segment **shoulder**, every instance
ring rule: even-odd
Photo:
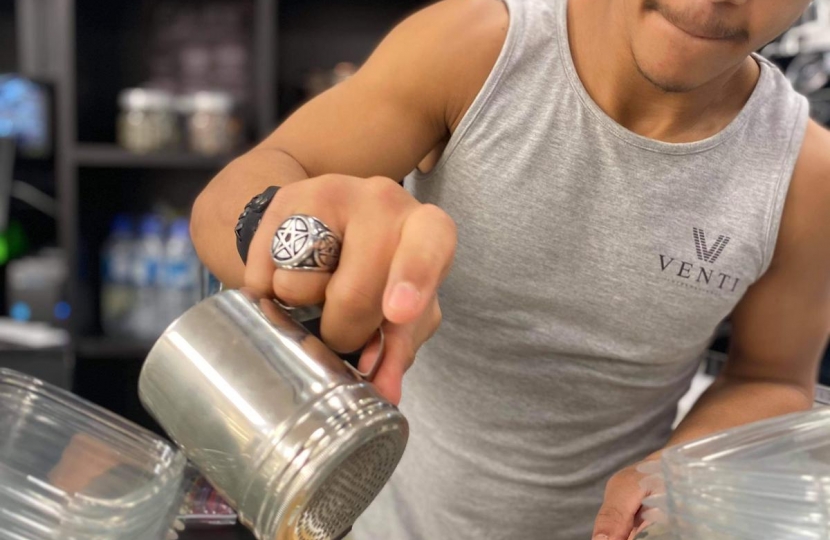
[[[447,30],[458,37],[454,40],[448,55],[457,59],[452,71],[460,75],[459,84],[455,89],[455,94],[449,96],[446,117],[447,124],[453,130],[458,125],[489,77],[504,47],[509,26],[509,16],[507,8],[502,0],[444,0],[445,8],[452,13],[450,26]]]
[[[778,244],[772,264],[782,263],[788,254],[800,254],[805,257],[812,256],[814,261],[826,259],[830,266],[830,131],[811,120],[809,120],[799,156],[796,163],[782,218]]]
[[[503,0],[442,0],[423,9],[411,16],[405,24],[413,24],[426,23],[436,29],[450,30],[452,35],[462,40],[477,36],[485,40],[493,38],[502,31],[506,32],[509,16],[507,7]]]
[[[485,59],[489,57],[495,60],[503,44],[509,25],[509,16],[507,7],[502,0],[443,0],[419,11],[401,23],[395,31],[412,38],[423,38],[429,36],[437,40],[429,42],[421,42],[420,46],[442,51],[444,58],[452,61]]]
[[[822,178],[830,183],[828,176],[830,172],[830,131],[811,120],[808,124],[796,171],[796,176],[801,175],[806,181],[822,182]]]
[[[363,77],[375,77],[374,83],[384,85],[395,84],[394,90],[420,102],[430,101],[440,107],[439,114],[449,127],[453,127],[478,93],[495,65],[505,42],[509,24],[508,10],[502,0],[443,0],[414,14],[399,24],[384,40],[361,71]]]
[[[811,120],[808,123],[800,153],[796,163],[791,184],[789,201],[800,214],[818,219],[830,226],[830,131]]]

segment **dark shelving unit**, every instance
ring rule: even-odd
[[[124,150],[115,143],[118,94],[123,88],[142,85],[147,77],[147,29],[152,13],[164,3],[157,0],[138,0],[134,2],[111,2],[107,0],[68,0],[63,4],[66,13],[62,50],[66,51],[66,71],[62,73],[59,103],[60,145],[63,155],[58,168],[58,185],[61,192],[61,244],[70,257],[70,267],[74,269],[69,286],[76,315],[72,323],[74,348],[81,378],[95,377],[96,370],[84,369],[84,363],[100,364],[104,360],[139,363],[147,354],[150,344],[111,339],[103,336],[98,312],[100,280],[98,256],[112,218],[119,212],[138,214],[148,211],[159,201],[186,212],[206,183],[235,156],[203,156],[183,151],[177,152],[138,154]],[[275,47],[277,31],[277,0],[237,0],[250,16],[248,53],[252,65],[248,112],[246,137],[248,145],[264,136],[276,126],[276,74]],[[82,380],[75,387],[94,400],[107,401],[89,393],[96,385]],[[197,6],[193,0],[176,0],[166,5]]]
[[[255,540],[253,534],[241,525],[239,524],[231,527],[219,527],[208,529],[196,529],[186,530],[179,535],[180,540]]]

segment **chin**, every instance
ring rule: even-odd
[[[687,48],[656,47],[652,46],[638,49],[635,44],[633,48],[634,61],[638,70],[643,77],[657,88],[665,92],[678,93],[690,92],[703,86],[719,76],[727,67],[717,55],[707,54]]]
[[[643,24],[638,25],[637,32],[631,32],[630,48],[637,68],[644,78],[660,89],[667,92],[690,92],[707,84],[732,67],[739,65],[749,53],[745,46],[727,40],[705,39],[694,37],[677,28],[655,13],[650,13]]]
[[[667,93],[685,93],[693,91],[702,86],[707,82],[706,77],[696,77],[689,70],[672,66],[667,69],[662,67],[664,64],[661,63],[656,66],[645,62],[641,62],[634,59],[639,72],[646,80],[658,89]]]

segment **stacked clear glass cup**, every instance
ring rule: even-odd
[[[647,475],[642,484],[652,495],[645,500],[645,520],[666,523],[674,535],[684,540],[755,539],[776,540],[817,540],[830,538],[830,409],[823,408],[769,420],[727,431],[665,451],[660,462],[640,467]]]
[[[157,540],[165,537],[174,520],[183,495],[186,459],[173,446],[148,431],[70,393],[13,371],[0,369],[0,540]]]

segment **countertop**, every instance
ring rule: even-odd
[[[239,524],[233,527],[220,527],[204,529],[193,529],[187,530],[179,534],[179,540],[255,540],[253,534]]]
[[[185,531],[179,534],[179,540],[255,540],[255,537],[247,529],[240,525],[230,527],[202,528],[204,529],[194,528]]]

